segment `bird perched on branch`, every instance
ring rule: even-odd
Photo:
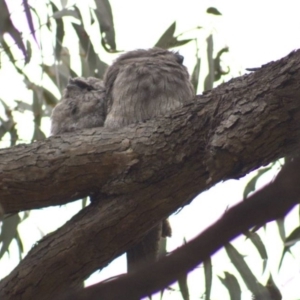
[[[63,97],[53,110],[51,118],[51,134],[55,135],[80,129],[86,128],[99,127],[103,126],[106,116],[106,97],[104,84],[101,80],[92,77],[84,78],[79,77],[74,79],[70,78],[67,86],[63,93]]]
[[[189,79],[189,75],[186,68],[183,64],[183,55],[163,49],[154,48],[147,50],[134,50],[121,55],[106,71],[103,81],[90,77],[86,79],[82,78],[70,79],[69,83],[65,90],[62,100],[54,109],[52,115],[52,124],[51,133],[54,135],[79,129],[103,126],[109,128],[120,128],[134,123],[141,122],[169,113],[193,98],[194,94],[194,89]],[[134,271],[147,262],[152,262],[158,260],[159,241],[164,237],[171,235],[171,227],[166,219],[152,228],[144,235],[143,239],[127,252],[128,272]]]

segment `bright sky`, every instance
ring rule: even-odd
[[[205,57],[206,49],[205,40],[209,33],[214,33],[216,50],[228,45],[230,52],[224,58],[224,62],[230,66],[232,72],[230,76],[235,77],[243,74],[246,67],[257,67],[270,61],[279,59],[295,49],[300,48],[300,20],[299,16],[300,6],[300,1],[296,0],[281,1],[277,0],[247,0],[207,1],[189,0],[182,1],[176,0],[154,0],[150,1],[128,0],[110,0],[114,16],[118,49],[129,50],[137,48],[147,48],[153,46],[164,31],[176,20],[178,34],[199,26],[205,28],[197,31],[192,31],[181,38],[197,37],[201,54]],[[243,188],[252,174],[238,181],[232,180],[219,184],[210,190],[202,194],[178,214],[170,218],[173,229],[173,236],[168,242],[169,252],[183,244],[183,239],[191,239],[223,214],[227,207],[242,199]],[[270,257],[268,266],[272,273],[273,277],[284,295],[284,299],[295,299],[300,297],[298,286],[299,276],[299,261],[287,255],[282,272],[277,276],[277,268],[282,249],[275,225],[268,225],[266,231],[259,231],[264,241],[266,241]],[[50,208],[31,212],[31,217],[25,221],[19,226],[20,234],[23,240],[25,253],[29,251],[33,244],[45,234],[55,229],[65,223],[66,219],[80,209],[80,203],[74,203],[67,206]],[[212,299],[229,299],[226,290],[215,275],[223,276],[225,270],[237,275],[237,273],[226,255],[221,250],[213,259],[214,276],[213,281]],[[245,242],[244,238],[240,238],[235,245],[241,253],[245,254],[254,272],[264,283],[268,276],[268,272],[262,273],[262,263],[255,249],[250,242]],[[86,283],[90,284],[126,271],[124,255],[102,271],[92,276]],[[192,299],[198,299],[204,291],[203,271],[201,266],[189,276]],[[0,98],[7,99],[12,103],[14,99],[30,99],[31,94],[23,85],[18,88],[0,89]],[[6,276],[17,263],[17,247],[13,243],[10,253],[10,259],[7,254],[0,262],[0,277]],[[191,72],[195,61],[194,46],[192,43],[179,50],[185,57],[185,62]],[[4,87],[12,85],[9,74],[13,70],[3,68],[0,73],[0,79]],[[25,139],[31,139],[27,132],[32,132],[32,122],[28,122],[18,130]],[[298,225],[297,212],[294,212],[295,218],[290,218],[287,227],[287,234]],[[218,17],[205,14],[206,9],[211,6],[216,7],[224,16]],[[99,52],[102,59],[109,63],[115,57],[103,51],[99,43]],[[167,291],[163,299],[181,299],[180,293]],[[240,280],[243,291],[243,299],[250,299],[250,294]],[[260,186],[273,178],[274,173],[266,175],[260,182]],[[45,120],[44,124],[45,132],[49,132],[49,121]],[[78,1],[79,6],[84,7],[88,1]],[[299,246],[294,246],[295,253],[299,253]],[[201,73],[205,74],[205,64]],[[38,4],[38,1],[32,1],[33,5]],[[28,112],[27,117],[33,118]],[[21,6],[16,4],[16,9]],[[71,63],[76,65],[76,61]]]

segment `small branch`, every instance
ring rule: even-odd
[[[300,201],[300,188],[299,184],[300,180],[300,160],[298,157],[296,160],[285,165],[274,181],[257,192],[244,201],[236,205],[227,211],[221,219],[216,222],[197,237],[154,265],[147,266],[138,272],[117,277],[100,283],[87,288],[79,293],[74,294],[72,291],[59,299],[63,300],[81,300],[85,299],[94,300],[99,299],[114,300],[139,299],[154,293],[175,282],[180,275],[189,272],[217,251],[234,238],[258,224],[264,224],[284,216]]]

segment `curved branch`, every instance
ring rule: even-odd
[[[23,145],[0,151],[0,190],[1,204],[7,213],[28,209],[60,204],[88,195],[94,195],[95,201],[55,232],[42,239],[28,254],[15,270],[0,283],[0,297],[9,295],[14,299],[50,298],[70,287],[78,287],[89,274],[105,265],[132,246],[148,229],[162,219],[190,201],[194,196],[221,180],[240,177],[252,170],[299,149],[300,123],[300,104],[298,100],[300,91],[300,50],[278,61],[270,63],[257,72],[232,80],[202,96],[196,97],[195,101],[170,115],[116,131],[99,128],[64,135],[29,145]]]
[[[130,193],[185,169],[189,178],[201,178],[202,183],[209,178],[210,186],[221,180],[242,176],[251,170],[285,155],[297,148],[299,134],[299,112],[300,50],[278,61],[270,63],[257,72],[234,79],[201,96],[196,97],[195,100],[170,116],[163,117],[115,131],[104,128],[96,128],[50,138],[45,141],[0,150],[0,194],[1,204],[7,213],[61,204],[98,192],[106,194],[119,194]]]
[[[279,173],[274,181],[252,195],[244,201],[231,208],[225,213],[223,217],[213,224],[197,237],[192,240],[155,264],[146,266],[138,272],[113,278],[87,288],[76,294],[72,291],[59,299],[64,300],[81,300],[88,299],[93,300],[100,299],[113,300],[140,299],[159,291],[177,281],[180,276],[192,270],[234,238],[258,224],[263,224],[284,217],[294,206],[300,202],[300,175],[299,171],[300,167],[300,160],[298,157],[296,161],[286,164]]]

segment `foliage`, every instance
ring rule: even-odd
[[[47,138],[42,128],[42,122],[44,118],[49,118],[52,109],[59,100],[58,95],[67,84],[69,77],[82,76],[86,77],[91,76],[102,78],[107,65],[102,59],[99,53],[104,50],[108,53],[118,53],[112,9],[108,0],[95,0],[96,8],[89,8],[88,20],[84,20],[82,11],[76,4],[64,7],[60,7],[53,1],[44,4],[43,11],[48,12],[43,15],[40,11],[31,6],[27,0],[23,0],[23,8],[30,34],[27,38],[14,24],[8,6],[8,1],[0,0],[0,27],[1,59],[10,62],[26,86],[32,93],[31,103],[22,100],[15,100],[14,108],[1,98],[0,103],[4,112],[4,116],[0,118],[0,141],[9,135],[11,147],[23,140],[19,138],[14,112],[31,112],[34,124],[31,141],[41,140]],[[262,295],[267,299],[282,299],[270,272],[268,282],[264,285],[259,283],[246,261],[232,244],[227,244],[225,249],[233,265],[241,276],[239,278],[224,270],[224,277],[217,275],[221,282],[228,291],[231,300],[241,299],[240,278],[257,299]],[[176,34],[176,20],[162,34],[154,46],[168,49],[181,47],[187,44],[195,43],[195,64],[191,77],[195,90],[199,90],[201,63],[205,58],[199,56],[199,49],[197,37],[180,39],[185,33]],[[208,72],[203,83],[203,91],[210,90],[222,77],[230,72],[229,68],[223,70],[221,59],[223,54],[229,51],[228,47],[224,47],[215,54],[213,34],[209,34],[206,39]],[[23,250],[22,239],[17,226],[31,214],[27,212],[22,219],[18,215],[2,216],[2,225],[0,239],[1,245],[0,258],[7,252],[12,241],[16,240],[21,258]],[[285,234],[284,219],[277,221],[279,232],[285,246],[279,265],[280,269],[285,254],[299,241],[300,235],[299,226],[286,238]],[[259,234],[255,232],[257,228],[244,234],[253,244],[257,250],[263,263],[262,272],[266,272],[267,268],[268,254],[264,243]],[[213,259],[209,258],[203,263],[205,282],[205,299],[210,299],[211,290],[213,286]],[[76,37],[76,45],[78,52],[76,59],[80,61],[81,73],[74,69],[70,63],[73,59],[70,46],[65,41],[65,37],[72,34]],[[272,169],[274,164],[266,168],[258,170],[257,174],[250,180],[245,188],[244,198],[254,191],[256,183],[261,176]],[[177,279],[183,299],[189,299],[188,273]],[[48,85],[36,79],[28,66],[38,69],[41,76],[48,78]],[[49,63],[45,44],[47,39],[54,41],[51,48],[53,61]],[[102,50],[96,43],[97,37],[91,35],[91,27],[98,27]],[[216,8],[210,7],[206,12],[217,17],[222,15]],[[199,26],[193,29],[195,34],[204,27]],[[161,251],[166,254],[166,247]],[[82,205],[86,205],[86,198]]]

